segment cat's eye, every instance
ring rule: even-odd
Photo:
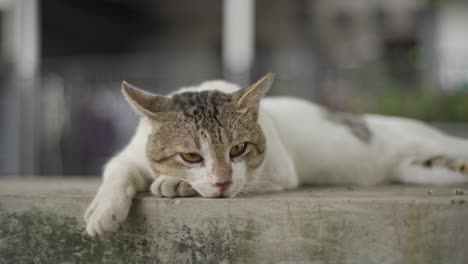
[[[201,156],[195,153],[181,153],[180,155],[184,161],[188,162],[189,163],[198,163],[202,161],[204,159]]]
[[[247,143],[242,143],[233,147],[230,151],[230,156],[231,158],[235,158],[241,156],[243,154],[244,154],[247,149]]]

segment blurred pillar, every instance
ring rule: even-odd
[[[437,11],[435,30],[435,50],[437,66],[437,76],[440,84],[443,90],[448,93],[453,93],[460,89],[468,90],[468,36],[466,27],[468,22],[468,1],[446,0],[448,1],[440,1],[439,7]]]
[[[248,85],[250,81],[250,73],[253,61],[254,53],[254,0],[224,0],[223,9],[223,56],[224,78],[243,86]]]
[[[39,58],[39,5],[38,0],[15,0],[13,10],[14,24],[13,22],[14,44],[14,56],[13,61],[15,78],[14,87],[19,103],[19,111],[12,112],[20,121],[17,135],[19,154],[19,168],[18,173],[24,175],[30,175],[37,174],[38,162],[37,164],[38,129],[39,123],[35,120],[38,120],[39,93],[36,91],[39,87],[38,82]]]

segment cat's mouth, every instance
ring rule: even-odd
[[[200,182],[191,182],[192,187],[197,191],[200,196],[208,198],[231,198],[236,196],[242,189],[244,185],[240,182],[231,182],[228,184],[221,185],[219,184],[214,184],[204,181]]]
[[[216,198],[232,198],[236,196],[239,192],[235,186],[232,186],[232,187],[221,192],[220,192],[218,197]]]

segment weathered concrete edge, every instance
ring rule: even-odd
[[[177,263],[218,263],[222,260],[232,263],[270,263],[275,262],[298,263],[400,263],[404,262],[419,263],[463,263],[468,258],[463,245],[467,245],[468,233],[465,223],[468,218],[468,203],[458,202],[454,203],[450,200],[465,201],[465,196],[446,195],[442,196],[419,195],[424,189],[415,198],[375,199],[367,197],[339,197],[303,198],[299,197],[281,198],[242,198],[229,200],[201,199],[160,199],[144,196],[136,199],[129,218],[122,231],[104,239],[90,239],[84,235],[82,215],[91,197],[81,196],[67,198],[48,196],[29,197],[1,195],[0,210],[0,232],[2,239],[0,243],[0,263],[26,263],[32,261],[23,255],[31,246],[31,241],[35,241],[34,253],[28,256],[49,263],[68,261],[78,263],[163,263],[173,261]],[[74,247],[62,246],[67,241],[72,243]],[[49,242],[65,240],[64,243]]]

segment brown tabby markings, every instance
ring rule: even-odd
[[[416,161],[412,163],[414,164],[423,166],[427,168],[431,168],[436,167],[445,168],[468,176],[468,161],[466,161],[458,159],[440,155],[439,156],[435,156],[421,161]]]
[[[231,162],[227,154],[231,148],[240,143],[247,142],[251,144],[247,154],[242,157],[246,162],[248,169],[254,169],[261,165],[264,158],[265,146],[264,136],[258,123],[245,113],[238,110],[234,101],[230,95],[217,91],[204,91],[200,92],[186,92],[179,94],[175,94],[170,98],[171,104],[171,111],[163,114],[169,116],[153,134],[149,136],[147,147],[147,154],[150,160],[154,161],[152,165],[157,172],[170,176],[184,176],[184,169],[190,169],[189,165],[179,162],[176,158],[179,153],[186,152],[200,153],[202,140],[210,140],[209,144],[214,158],[212,172],[220,178],[230,179],[232,173]]]
[[[324,118],[329,121],[347,127],[351,133],[361,141],[365,143],[370,143],[373,136],[371,131],[367,125],[366,121],[360,116],[342,112],[328,111],[324,111]]]

